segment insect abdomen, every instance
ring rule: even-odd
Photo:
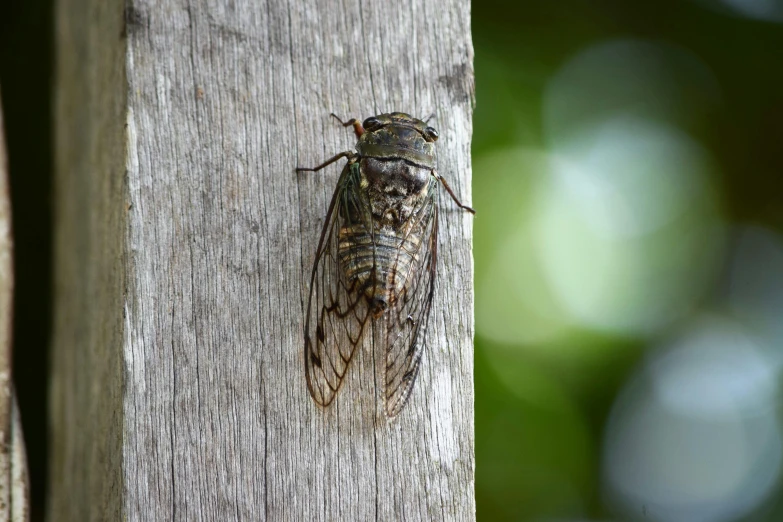
[[[355,225],[350,227],[341,227],[339,235],[338,255],[341,268],[345,276],[349,287],[355,286],[367,299],[375,316],[379,315],[394,303],[407,284],[411,271],[411,267],[417,264],[421,235],[414,232],[408,233],[404,239],[397,236],[393,230],[376,232],[374,236],[366,231],[364,225]]]

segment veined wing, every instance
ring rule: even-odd
[[[310,292],[305,320],[305,374],[308,389],[315,402],[324,407],[332,403],[343,381],[351,361],[360,343],[366,325],[371,316],[366,301],[355,284],[349,285],[340,269],[338,257],[338,248],[341,217],[361,206],[358,188],[358,164],[349,162],[343,170],[331,201],[317,249],[311,277]]]
[[[434,285],[436,273],[438,225],[437,186],[433,180],[430,190],[430,196],[426,199],[417,213],[411,218],[412,222],[401,241],[401,245],[418,244],[418,249],[413,252],[400,251],[399,256],[404,256],[411,260],[411,265],[406,275],[407,279],[399,297],[383,317],[383,331],[386,356],[385,360],[384,397],[386,414],[390,418],[395,417],[407,403],[417,377],[423,353],[425,337],[434,293]],[[421,241],[405,241],[410,234],[420,234]],[[397,274],[405,272],[396,269]]]

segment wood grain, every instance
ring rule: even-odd
[[[442,193],[439,275],[422,372],[407,408],[391,423],[380,412],[371,345],[363,346],[334,405],[320,411],[307,394],[303,372],[303,319],[311,266],[326,209],[341,168],[336,165],[316,174],[293,172],[354,146],[355,138],[327,116],[360,117],[397,110],[423,116],[435,112],[439,133],[439,169],[465,203],[470,203],[470,145],[473,88],[468,0],[354,1],[130,1],[123,13],[96,0],[59,0],[60,56],[58,80],[57,276],[54,437],[51,516],[61,520],[474,520],[472,216],[457,210]],[[64,56],[76,48],[86,57]]]

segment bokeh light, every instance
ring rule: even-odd
[[[546,86],[543,118],[549,149],[537,150],[522,146],[502,148],[475,160],[476,174],[491,192],[476,191],[476,204],[487,212],[476,221],[477,251],[490,251],[487,264],[478,263],[477,324],[479,333],[497,341],[527,344],[550,340],[573,326],[611,331],[619,335],[646,336],[688,312],[714,278],[719,261],[722,222],[712,181],[715,166],[708,152],[676,124],[687,125],[686,115],[705,111],[719,99],[718,88],[708,69],[691,55],[671,46],[640,41],[622,40],[596,44],[569,60]],[[710,96],[694,96],[693,85]],[[500,184],[507,188],[501,195],[491,188]]]
[[[605,487],[609,500],[624,519],[695,522],[736,520],[758,506],[777,483],[781,466],[781,432],[776,410],[775,377],[759,346],[754,343],[752,334],[726,318],[706,317],[697,320],[677,338],[653,349],[651,356],[618,397],[606,429],[604,453]]]
[[[555,149],[559,158],[536,200],[534,227],[536,250],[548,284],[572,320],[586,327],[609,330],[626,335],[648,335],[687,312],[714,276],[721,239],[721,224],[709,179],[711,164],[703,149],[681,132],[661,124],[634,118],[607,119],[596,126],[586,126]]]
[[[723,312],[694,317],[679,333],[651,348],[643,367],[631,378],[617,399],[605,433],[604,464],[605,489],[610,501],[623,516],[635,519],[641,506],[648,506],[649,520],[716,521],[736,520],[762,505],[780,480],[782,441],[778,402],[783,339],[779,320],[783,302],[783,243],[778,235],[760,227],[735,227],[724,290],[714,305]]]

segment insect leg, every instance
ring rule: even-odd
[[[431,172],[436,179],[441,182],[451,197],[457,205],[459,207],[475,215],[476,211],[472,208],[461,203],[456,196],[446,181],[443,177],[439,175],[434,168]]]
[[[346,122],[344,122],[337,116],[333,113],[329,114],[336,119],[343,127],[353,126],[357,139],[360,138],[365,131],[361,123],[355,118],[350,119]]]
[[[346,157],[349,158],[355,154],[349,150],[344,152],[340,153],[321,164],[313,168],[307,168],[297,167],[296,170],[298,172],[309,171],[314,172],[318,171],[342,158]]]

